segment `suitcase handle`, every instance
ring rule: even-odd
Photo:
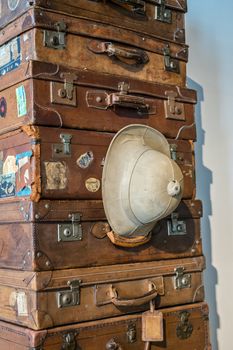
[[[109,106],[118,106],[128,108],[149,110],[150,109],[150,105],[146,103],[145,99],[143,97],[130,95],[126,94],[125,95],[118,93],[113,93],[109,95],[109,99],[108,102]]]
[[[132,299],[121,299],[118,297],[118,293],[116,289],[117,288],[112,287],[110,293],[111,291],[111,300],[114,305],[119,307],[126,306],[140,306],[148,303],[157,297],[158,294],[156,286],[152,283],[152,290],[145,294],[145,295]]]
[[[135,14],[142,15],[143,17],[146,13],[145,8],[145,1],[139,0],[110,0],[110,2],[117,4],[117,5],[127,9],[129,11]]]
[[[99,54],[104,53],[108,55],[108,57],[112,57],[113,56],[120,60],[121,61],[130,65],[134,65],[145,64],[149,62],[149,57],[146,52],[142,50],[134,48],[120,48],[118,47],[114,44],[110,42],[100,42],[96,40],[92,40],[88,45],[88,49],[94,53]],[[129,60],[130,62],[123,61],[123,59]]]

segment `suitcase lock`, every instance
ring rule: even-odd
[[[184,221],[178,220],[178,213],[172,213],[171,216],[171,220],[169,220],[167,221],[168,235],[171,236],[177,236],[186,235],[187,233],[186,223]]]
[[[186,118],[185,117],[184,104],[176,101],[177,93],[174,91],[166,91],[165,93],[167,97],[167,100],[165,100],[165,118],[167,119],[171,119],[185,121]]]
[[[192,335],[193,331],[193,327],[191,323],[189,321],[190,313],[186,311],[180,313],[180,322],[177,326],[176,330],[176,334],[178,338],[183,340],[187,339]]]
[[[171,53],[169,45],[166,45],[163,51],[164,51],[164,60],[165,70],[168,71],[179,74],[180,72],[180,65],[178,60],[171,57]]]
[[[176,290],[179,289],[191,288],[191,274],[184,274],[184,267],[177,267],[175,270],[176,275],[174,280],[175,284],[175,288]]]
[[[66,36],[66,29],[67,27],[65,23],[63,22],[59,22],[55,24],[55,27],[57,30],[58,31],[44,30],[44,34],[43,45],[46,47],[56,49],[62,50],[60,49],[65,49],[66,45],[65,34]]]
[[[70,134],[60,134],[61,143],[59,144],[53,144],[52,147],[53,157],[70,157],[71,155],[71,143],[72,135]]]
[[[81,241],[82,239],[82,227],[80,223],[81,219],[81,215],[80,213],[76,213],[74,214],[69,214],[69,218],[71,218],[72,223],[58,224],[58,242],[66,242]]]
[[[155,19],[162,22],[171,24],[172,22],[172,11],[166,7],[165,0],[160,0],[160,5],[158,6],[156,6]]]
[[[63,343],[61,349],[62,350],[76,350],[77,346],[75,337],[76,335],[74,331],[74,333],[70,332],[71,333],[64,334],[63,337]]]
[[[70,291],[61,291],[57,292],[57,300],[58,308],[71,307],[76,306],[80,304],[80,288],[81,280],[75,280],[71,281],[68,281],[67,284],[70,288]]]

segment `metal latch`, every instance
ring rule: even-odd
[[[53,144],[53,157],[66,157],[71,156],[71,143],[72,135],[70,134],[60,134],[60,138],[62,142],[62,143],[57,144]]]
[[[186,223],[184,221],[178,220],[179,214],[177,213],[172,213],[171,216],[171,220],[169,220],[167,221],[168,235],[171,236],[175,236],[186,235],[187,233]]]
[[[174,279],[175,283],[175,289],[180,289],[191,288],[191,274],[184,274],[185,269],[183,268],[185,267],[179,267],[175,269],[175,271],[176,275]]]
[[[76,336],[75,332],[68,332],[70,333],[63,334],[63,343],[61,349],[62,350],[76,350],[77,346],[75,336],[76,338]]]
[[[171,54],[169,45],[166,45],[166,46],[163,51],[164,51],[164,58],[165,70],[168,71],[176,73],[180,73],[180,65],[178,60],[171,57]]]
[[[166,7],[166,1],[164,0],[160,0],[160,5],[158,6],[156,6],[155,16],[155,20],[156,19],[165,23],[167,23],[171,24],[172,22],[172,11]]]
[[[81,215],[80,213],[76,213],[74,214],[70,214],[69,216],[71,219],[72,223],[70,223],[58,224],[58,242],[67,242],[78,241],[82,240],[82,227],[80,223],[81,219]]]
[[[170,119],[185,121],[185,115],[184,104],[176,101],[177,93],[174,91],[166,91],[165,94],[167,96],[167,100],[163,103],[165,103],[165,118]]]
[[[63,80],[64,78],[64,83],[61,83],[52,81],[50,84],[51,103],[58,104],[63,104],[73,106],[77,106],[77,103],[76,88],[74,85],[74,81],[78,79],[76,74],[68,73],[61,73],[60,76]]]
[[[189,312],[185,311],[183,312],[181,312],[179,316],[180,316],[180,322],[177,326],[176,330],[176,334],[178,338],[183,340],[187,339],[192,335],[193,331],[193,327],[189,320],[190,314]]]
[[[135,343],[137,339],[137,335],[136,326],[135,324],[129,324],[127,332],[127,340],[129,344]]]
[[[177,145],[175,144],[170,144],[170,149],[171,159],[175,161],[177,161]]]
[[[57,292],[57,303],[59,308],[69,307],[79,305],[80,303],[80,288],[81,280],[71,280],[73,281],[68,281],[67,284],[70,288],[70,291],[61,291]]]
[[[44,36],[43,43],[45,47],[47,47],[55,49],[60,49],[58,50],[65,49],[66,47],[66,42],[65,38],[67,26],[66,25],[62,20],[61,22],[57,22],[55,25],[56,31],[46,30],[44,30]]]

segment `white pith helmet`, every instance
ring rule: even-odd
[[[150,127],[143,125],[136,124],[130,125],[120,130],[113,139],[109,147],[105,160],[102,179],[102,191],[104,207],[107,219],[114,233],[120,236],[128,238],[147,235],[153,228],[157,221],[167,216],[175,210],[181,201],[183,190],[183,175],[178,165],[171,159],[169,143],[161,133]]]

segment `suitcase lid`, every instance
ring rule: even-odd
[[[77,221],[81,222],[90,221],[97,221],[102,220],[106,221],[106,217],[104,212],[102,200],[89,200],[91,201],[83,200],[41,200],[38,202],[34,202],[26,198],[24,199],[12,199],[4,199],[4,203],[0,201],[0,225],[5,223],[36,222],[38,223],[43,222],[51,222],[72,221],[72,216],[76,214]],[[197,218],[202,217],[202,202],[199,200],[182,200],[175,212],[178,213],[180,219]],[[169,216],[163,220],[165,220],[171,217]]]
[[[90,268],[80,268],[74,269],[36,272],[18,271],[4,269],[0,269],[0,285],[26,290],[35,291],[52,291],[60,289],[68,289],[74,286],[80,287],[95,286],[102,286],[108,284],[111,286],[115,283],[126,283],[135,284],[135,288],[134,292],[137,293],[137,285],[145,288],[145,283],[148,284],[148,280],[154,280],[160,296],[164,294],[164,285],[163,278],[167,276],[173,277],[177,277],[177,269],[181,270],[183,274],[191,274],[197,272],[202,272],[205,268],[205,259],[203,255],[202,257],[169,260],[152,262],[105,266]]]
[[[147,98],[157,98],[165,100],[174,100],[177,102],[193,104],[197,104],[197,92],[194,90],[172,85],[162,84],[147,82],[142,82],[136,79],[101,73],[85,70],[69,68],[64,66],[48,63],[36,61],[31,61],[26,64],[22,64],[19,68],[6,75],[1,77],[1,85],[0,92],[7,88],[25,80],[33,78],[34,79],[45,80],[62,83],[66,81],[75,86],[80,86],[89,87],[92,92],[92,90],[105,89],[112,90],[112,92],[120,92],[122,85],[124,85],[128,94],[138,94]]]

